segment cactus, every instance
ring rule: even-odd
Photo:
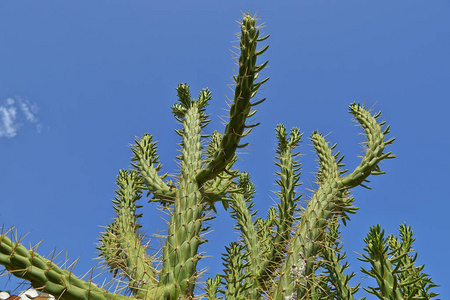
[[[258,81],[258,76],[268,63],[257,64],[258,57],[266,51],[268,46],[258,49],[257,45],[268,37],[260,37],[255,18],[246,13],[241,21],[239,72],[234,76],[235,91],[228,122],[223,133],[204,134],[203,129],[209,123],[205,109],[211,99],[211,91],[202,89],[197,99],[192,99],[188,84],[179,84],[176,89],[179,101],[172,106],[172,112],[183,127],[175,131],[181,136],[180,171],[177,182],[167,180],[158,159],[156,142],[150,134],[137,138],[132,146],[132,169],[119,171],[116,196],[113,201],[116,218],[106,228],[99,240],[99,255],[114,277],[126,282],[127,292],[123,294],[115,293],[76,276],[70,270],[59,267],[54,262],[39,255],[35,247],[28,249],[6,233],[0,234],[0,262],[10,274],[28,281],[37,290],[54,295],[57,299],[191,299],[196,298],[227,299],[353,299],[360,286],[350,286],[350,280],[355,274],[345,272],[349,265],[344,261],[345,255],[339,242],[341,224],[346,224],[357,210],[349,191],[358,186],[367,187],[368,176],[383,174],[379,162],[395,157],[384,149],[395,140],[386,138],[390,127],[379,121],[380,113],[375,114],[354,102],[348,109],[364,130],[367,141],[361,162],[353,171],[343,170],[343,159],[319,132],[312,132],[311,139],[319,159],[319,169],[316,176],[317,187],[304,208],[299,205],[301,197],[296,190],[300,183],[300,171],[299,154],[296,150],[303,139],[299,129],[295,127],[288,132],[282,124],[276,127],[277,140],[276,164],[278,168],[279,202],[277,207],[270,208],[266,218],[256,217],[256,212],[252,211],[255,186],[251,183],[249,174],[232,168],[237,159],[236,150],[246,146],[242,141],[257,124],[249,124],[247,120],[256,113],[255,107],[266,99],[256,99],[257,91],[269,78]],[[366,254],[361,259],[372,267],[361,271],[377,280],[378,285],[365,290],[381,299],[429,299],[437,295],[430,290],[436,286],[428,275],[421,272],[423,268],[414,266],[416,255],[412,254],[412,230],[404,224],[400,228],[400,240],[393,236],[384,237],[384,233],[378,225],[371,228],[366,240]],[[208,241],[203,237],[207,229],[205,222],[213,218],[219,202],[230,212],[242,237],[228,246],[223,257],[225,272],[207,280],[203,290],[196,286],[201,277],[196,265],[201,258],[200,245]],[[150,202],[159,202],[170,214],[167,235],[158,255],[150,255],[138,221],[142,215],[138,213],[141,199],[146,192]]]

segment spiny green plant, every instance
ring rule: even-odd
[[[268,38],[259,36],[259,30],[254,17],[246,14],[241,22],[239,71],[234,77],[235,93],[224,132],[205,135],[203,129],[210,123],[204,110],[211,99],[211,91],[202,89],[197,99],[192,99],[188,84],[181,84],[176,88],[179,101],[171,107],[174,116],[183,125],[177,132],[181,138],[180,172],[176,182],[167,179],[166,175],[160,175],[162,167],[158,159],[156,143],[150,134],[137,138],[132,146],[132,169],[119,171],[116,195],[113,204],[117,216],[101,236],[98,248],[105,264],[115,277],[124,279],[129,291],[124,294],[113,293],[73,274],[71,270],[61,268],[52,261],[39,255],[34,248],[28,249],[6,234],[0,235],[0,262],[10,274],[29,281],[33,287],[61,299],[190,299],[195,298],[228,299],[353,299],[360,285],[350,286],[350,280],[355,274],[344,273],[348,267],[340,240],[339,224],[346,224],[357,210],[349,191],[356,186],[366,186],[368,176],[384,174],[378,163],[395,156],[384,150],[394,139],[385,140],[390,128],[380,118],[380,113],[373,114],[355,102],[348,107],[351,113],[364,130],[367,141],[361,163],[353,171],[343,170],[343,157],[333,151],[337,145],[330,146],[319,132],[312,132],[311,139],[319,159],[319,169],[316,176],[317,186],[304,209],[299,204],[301,196],[296,190],[300,183],[300,166],[297,149],[303,137],[298,128],[291,129],[289,134],[283,124],[276,127],[277,140],[276,163],[278,168],[279,201],[277,207],[271,207],[266,218],[257,217],[253,210],[255,189],[248,174],[232,168],[237,159],[236,150],[248,145],[240,141],[258,124],[248,124],[247,120],[256,113],[255,107],[266,99],[257,100],[256,93],[268,78],[257,82],[258,76],[268,62],[257,64],[257,59],[267,50],[268,45],[258,50],[257,44]],[[423,266],[414,266],[416,257],[411,247],[413,241],[411,229],[405,225],[400,226],[400,239],[393,236],[384,237],[384,233],[378,225],[371,228],[366,240],[366,253],[362,259],[372,267],[361,271],[377,280],[378,287],[370,287],[365,290],[381,299],[429,299],[437,295],[429,290],[435,286],[428,275],[422,273]],[[193,294],[200,290],[196,286],[201,277],[197,265],[202,256],[198,250],[207,240],[203,237],[207,228],[204,223],[214,217],[216,203],[222,203],[236,221],[236,228],[241,232],[241,238],[227,247],[223,257],[225,274],[206,279],[206,287],[197,297]],[[170,213],[167,232],[158,255],[149,255],[145,236],[140,229],[138,208],[144,192]]]

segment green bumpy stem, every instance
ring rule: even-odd
[[[253,185],[249,181],[247,173],[242,173],[240,182],[244,177],[246,182],[244,187],[241,185],[239,186],[247,191],[242,191],[242,190],[236,193],[230,193],[232,200],[231,208],[233,212],[232,217],[238,221],[235,228],[239,229],[245,246],[245,250],[248,263],[247,262],[246,274],[250,277],[252,282],[249,297],[252,299],[259,299],[261,294],[260,277],[262,269],[261,268],[267,258],[267,249],[263,245],[267,240],[263,240],[258,232],[252,219],[256,212],[251,213],[251,210],[254,204],[251,200],[254,189]],[[231,275],[234,270],[228,270]],[[228,266],[232,267],[233,265]]]
[[[117,213],[117,217],[100,239],[101,243],[99,248],[101,257],[103,256],[109,268],[115,273],[119,270],[125,275],[129,282],[129,286],[133,294],[137,295],[141,298],[145,298],[151,289],[157,286],[157,282],[155,272],[152,267],[153,261],[148,255],[138,230],[140,226],[137,221],[141,215],[136,214],[137,202],[141,197],[141,181],[136,171],[131,171],[121,170],[117,178],[117,185],[119,188],[116,192],[117,196],[113,202],[115,204],[114,209]]]
[[[113,294],[77,277],[69,271],[60,268],[51,261],[44,258],[38,254],[33,250],[28,250],[21,244],[12,242],[6,235],[0,235],[0,264],[4,266],[12,274],[17,277],[29,281],[34,288],[40,291],[51,294],[58,299],[67,300],[98,300],[114,300],[130,299],[129,297]]]
[[[235,154],[236,148],[243,146],[239,144],[241,138],[248,134],[255,125],[245,125],[246,120],[253,115],[256,111],[251,111],[251,107],[261,103],[264,99],[253,104],[249,102],[256,94],[261,85],[268,80],[268,78],[258,83],[254,83],[259,73],[267,65],[267,61],[261,65],[256,65],[257,57],[262,54],[267,50],[268,46],[258,51],[256,50],[257,42],[262,41],[268,37],[259,38],[259,32],[254,18],[247,14],[243,19],[241,26],[239,67],[239,75],[234,77],[236,85],[233,102],[230,109],[230,118],[225,130],[221,143],[220,149],[215,153],[212,160],[207,163],[197,175],[197,181],[201,184],[209,180],[214,178],[223,171],[232,160]],[[247,132],[243,131],[248,128]]]
[[[391,152],[383,153],[385,146],[390,144],[396,139],[392,137],[389,141],[384,141],[385,135],[389,133],[389,125],[383,131],[380,127],[386,123],[384,121],[377,124],[377,118],[382,114],[380,112],[373,116],[359,104],[353,103],[350,106],[350,111],[363,128],[367,136],[368,141],[366,154],[361,161],[360,165],[350,174],[342,179],[340,182],[340,188],[351,188],[358,185],[362,185],[366,178],[371,174],[375,175],[382,174],[378,169],[378,163],[384,159],[394,158],[395,156],[391,155]]]
[[[162,168],[158,161],[156,142],[153,141],[153,137],[149,134],[145,134],[142,139],[135,139],[135,144],[131,146],[134,155],[132,159],[132,166],[138,170],[148,191],[152,193],[155,199],[163,203],[174,203],[175,192],[174,188],[165,183],[161,177],[156,173]]]
[[[201,122],[199,110],[195,101],[192,101],[184,116],[183,127],[183,134],[180,183],[176,193],[174,206],[169,226],[167,239],[162,251],[163,255],[163,265],[160,275],[160,285],[165,286],[170,293],[164,299],[177,299],[179,295],[191,297],[193,293],[197,275],[196,270],[196,266],[199,259],[198,249],[202,241],[200,235],[202,222],[205,218],[203,214],[203,207],[201,194],[196,179],[196,175],[201,165],[202,148],[200,140]]]
[[[295,189],[298,185],[300,173],[300,164],[293,159],[299,154],[291,152],[300,144],[301,134],[297,128],[292,129],[290,135],[289,140],[284,126],[280,125],[277,128],[277,135],[279,142],[277,151],[279,162],[280,172],[277,172],[281,179],[276,181],[280,185],[281,190],[278,194],[281,199],[278,209],[278,215],[275,208],[271,208],[265,221],[259,218],[253,223],[252,218],[256,213],[249,213],[254,204],[251,200],[254,191],[246,173],[241,174],[240,185],[245,190],[230,194],[233,200],[231,206],[233,210],[232,217],[236,219],[237,223],[236,227],[240,230],[243,240],[248,261],[247,273],[251,274],[252,282],[249,294],[250,299],[260,299],[262,292],[268,292],[276,275],[275,271],[280,265],[282,261],[285,248],[290,238],[290,234],[296,208],[296,202],[300,199],[295,194]],[[272,228],[275,222],[277,226],[276,234],[272,234]]]
[[[281,188],[280,192],[275,193],[280,197],[280,203],[278,206],[278,214],[277,229],[274,239],[271,244],[270,253],[267,260],[262,265],[262,275],[261,279],[263,282],[262,286],[267,293],[268,287],[272,285],[276,272],[279,268],[289,241],[291,237],[292,227],[294,219],[294,214],[297,209],[297,204],[300,198],[296,193],[295,189],[301,184],[299,184],[301,165],[295,160],[300,153],[294,151],[300,144],[302,135],[298,128],[294,127],[290,132],[289,137],[284,126],[280,124],[276,129],[278,142],[276,164],[281,170],[275,173],[281,177],[276,182]]]
[[[249,213],[254,204],[251,200],[251,195],[254,191],[245,199],[242,191],[230,194],[233,199],[232,206],[234,213],[232,216],[237,220],[237,228],[241,231],[248,259],[248,265],[247,272],[251,274],[252,282],[252,287],[249,295],[250,299],[260,299],[263,292],[268,292],[273,283],[276,274],[275,270],[279,268],[283,258],[283,254],[290,238],[290,234],[296,208],[296,203],[299,199],[295,194],[295,189],[299,184],[300,168],[300,164],[295,161],[295,157],[299,154],[291,152],[299,145],[301,138],[301,134],[297,128],[292,128],[289,139],[285,127],[279,124],[276,131],[279,143],[277,151],[279,163],[276,165],[280,167],[280,172],[276,172],[281,178],[276,182],[281,186],[281,191],[277,194],[281,200],[278,209],[279,213],[277,213],[275,208],[271,208],[265,221],[259,218],[253,223],[252,218],[256,213]],[[272,227],[276,223],[277,229],[274,235]],[[245,173],[241,175],[241,181],[245,181],[243,177]],[[251,182],[246,184],[252,187]]]
[[[366,245],[365,251],[369,254],[358,259],[365,262],[369,262],[371,266],[370,270],[362,268],[362,272],[376,279],[379,287],[374,287],[364,288],[365,290],[381,299],[431,299],[439,295],[429,290],[437,286],[426,273],[421,273],[425,265],[417,267],[414,264],[418,254],[412,254],[413,251],[411,247],[415,239],[411,238],[413,233],[410,227],[403,224],[400,227],[400,235],[401,241],[392,235],[384,239],[384,232],[379,225],[371,227],[370,231],[365,239]]]
[[[420,280],[424,277],[420,275],[421,267],[415,267],[414,264],[417,254],[412,257],[410,255],[412,251],[411,247],[414,240],[412,237],[412,232],[410,227],[403,224],[400,227],[401,242],[399,242],[398,238],[391,235],[386,239],[391,250],[390,257],[392,257],[401,271],[396,274],[400,284],[408,282],[409,284],[402,285],[403,297],[408,299],[414,297],[418,299],[429,299],[431,298],[426,291],[425,286],[427,285],[422,285],[424,281]]]
[[[321,250],[321,255],[324,259],[323,266],[328,272],[327,283],[330,283],[334,288],[334,294],[336,299],[346,299],[351,300],[355,299],[354,295],[359,289],[359,285],[355,287],[350,287],[349,282],[351,278],[355,276],[355,272],[349,275],[345,275],[344,271],[349,267],[348,261],[342,266],[341,261],[346,258],[346,254],[341,252],[342,246],[339,246],[338,240],[340,236],[338,229],[339,225],[338,220],[332,224],[329,224],[325,243]]]
[[[216,214],[217,212],[215,207],[215,203],[221,201],[223,205],[223,207],[227,210],[229,206],[229,199],[226,194],[232,189],[232,185],[231,176],[227,174],[222,173],[216,178],[203,185],[201,189],[203,201],[208,205],[208,209],[212,209]]]
[[[248,295],[248,291],[249,285],[246,279],[248,278],[248,274],[245,273],[245,269],[248,265],[244,263],[244,257],[243,253],[244,247],[238,243],[234,242],[231,243],[229,249],[227,246],[226,249],[227,253],[224,258],[225,274],[224,278],[226,282],[225,299],[230,300],[234,300],[255,299]]]
[[[378,288],[369,287],[369,289],[364,288],[365,290],[381,299],[388,299],[399,300],[404,299],[396,274],[397,271],[388,256],[388,252],[389,248],[384,237],[384,230],[381,230],[380,224],[376,226],[372,226],[367,236],[364,240],[367,246],[364,249],[369,255],[363,255],[364,259],[360,259],[360,260],[371,263],[371,270],[367,270],[362,267],[362,272],[375,278],[378,284]]]
[[[233,178],[238,177],[238,172],[234,170],[231,170],[231,168],[236,160],[237,160],[237,156],[235,155],[230,163],[223,172],[219,174],[213,179],[205,183],[201,187],[201,191],[203,195],[203,199],[216,214],[215,202],[222,201],[223,207],[227,210],[229,206],[229,197],[226,196],[229,192],[233,190],[234,183]],[[206,161],[212,160],[214,155],[220,148],[222,138],[221,134],[216,131],[212,133],[210,141],[207,148],[207,157]]]
[[[206,298],[209,300],[215,300],[222,299],[222,297],[217,297],[217,295],[220,291],[220,286],[222,282],[222,276],[219,274],[218,274],[213,278],[208,278],[206,282]]]
[[[427,274],[420,272],[424,269],[424,265],[416,267],[414,264],[416,260],[417,255],[412,248],[412,244],[415,240],[413,237],[413,232],[410,227],[405,224],[401,224],[399,229],[401,241],[392,235],[388,235],[388,242],[393,255],[397,258],[396,263],[400,268],[401,272],[398,273],[397,276],[401,283],[404,293],[404,298],[412,297],[413,296],[418,299],[430,299],[439,295],[439,294],[430,291],[431,288],[439,286],[432,282],[431,278]]]
[[[316,257],[320,249],[320,243],[327,225],[327,221],[332,217],[334,206],[333,201],[340,191],[329,184],[323,184],[316,192],[302,215],[301,223],[297,229],[291,244],[284,264],[281,271],[281,277],[277,288],[275,292],[276,298],[283,297],[287,297],[287,299],[301,299],[307,292],[312,280],[308,280],[313,274]],[[300,296],[297,290],[300,289]]]
[[[341,178],[335,178],[340,173],[332,170],[333,164],[337,164],[334,158],[328,162],[321,162],[321,171],[324,175],[329,172],[329,176],[335,179],[319,181],[319,187],[308,204],[301,217],[301,221],[292,240],[285,262],[281,269],[280,279],[274,293],[274,298],[300,299],[306,295],[313,285],[312,280],[316,257],[320,251],[328,223],[331,218],[343,218],[345,214],[354,212],[354,208],[350,206],[342,206],[350,188],[360,185],[371,174],[381,174],[377,165],[383,159],[394,157],[389,153],[383,154],[385,146],[392,143],[393,139],[384,142],[385,135],[389,132],[389,128],[381,130],[382,121],[379,125],[376,120],[380,114],[373,116],[361,106],[353,103],[350,107],[350,111],[365,130],[368,140],[366,152],[361,163],[349,176]],[[322,144],[319,148],[328,148],[327,144]],[[328,154],[324,159],[329,159]]]

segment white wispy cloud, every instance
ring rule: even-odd
[[[18,97],[13,98],[9,98],[4,101],[3,105],[0,105],[0,117],[1,121],[0,126],[0,138],[3,137],[11,138],[16,136],[19,129],[26,123],[31,123],[35,124],[37,132],[40,132],[42,126],[39,121],[37,117],[38,109],[37,105],[29,102]]]

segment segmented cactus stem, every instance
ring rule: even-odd
[[[201,184],[213,178],[222,172],[231,161],[237,148],[243,146],[239,144],[241,138],[247,135],[255,125],[247,125],[245,120],[254,115],[255,111],[251,111],[251,107],[263,102],[251,103],[251,99],[255,97],[258,90],[268,79],[267,78],[257,83],[255,81],[260,73],[268,63],[256,65],[257,57],[261,55],[267,50],[268,46],[260,50],[257,50],[257,43],[264,40],[266,38],[259,38],[259,31],[254,18],[247,14],[244,17],[241,26],[240,45],[239,68],[238,75],[233,77],[236,84],[234,96],[234,100],[230,108],[230,116],[223,136],[221,140],[220,149],[217,150],[212,159],[207,165],[203,166],[201,170],[197,175],[197,181]]]
[[[34,249],[28,250],[18,242],[14,242],[7,237],[7,233],[0,235],[0,264],[4,266],[9,272],[15,276],[29,281],[32,287],[42,292],[51,294],[58,298],[67,299],[102,299],[106,300],[111,299],[129,299],[127,297],[110,293],[107,291],[98,287],[92,283],[81,279],[74,275],[71,271],[62,269],[53,262],[40,256]]]

